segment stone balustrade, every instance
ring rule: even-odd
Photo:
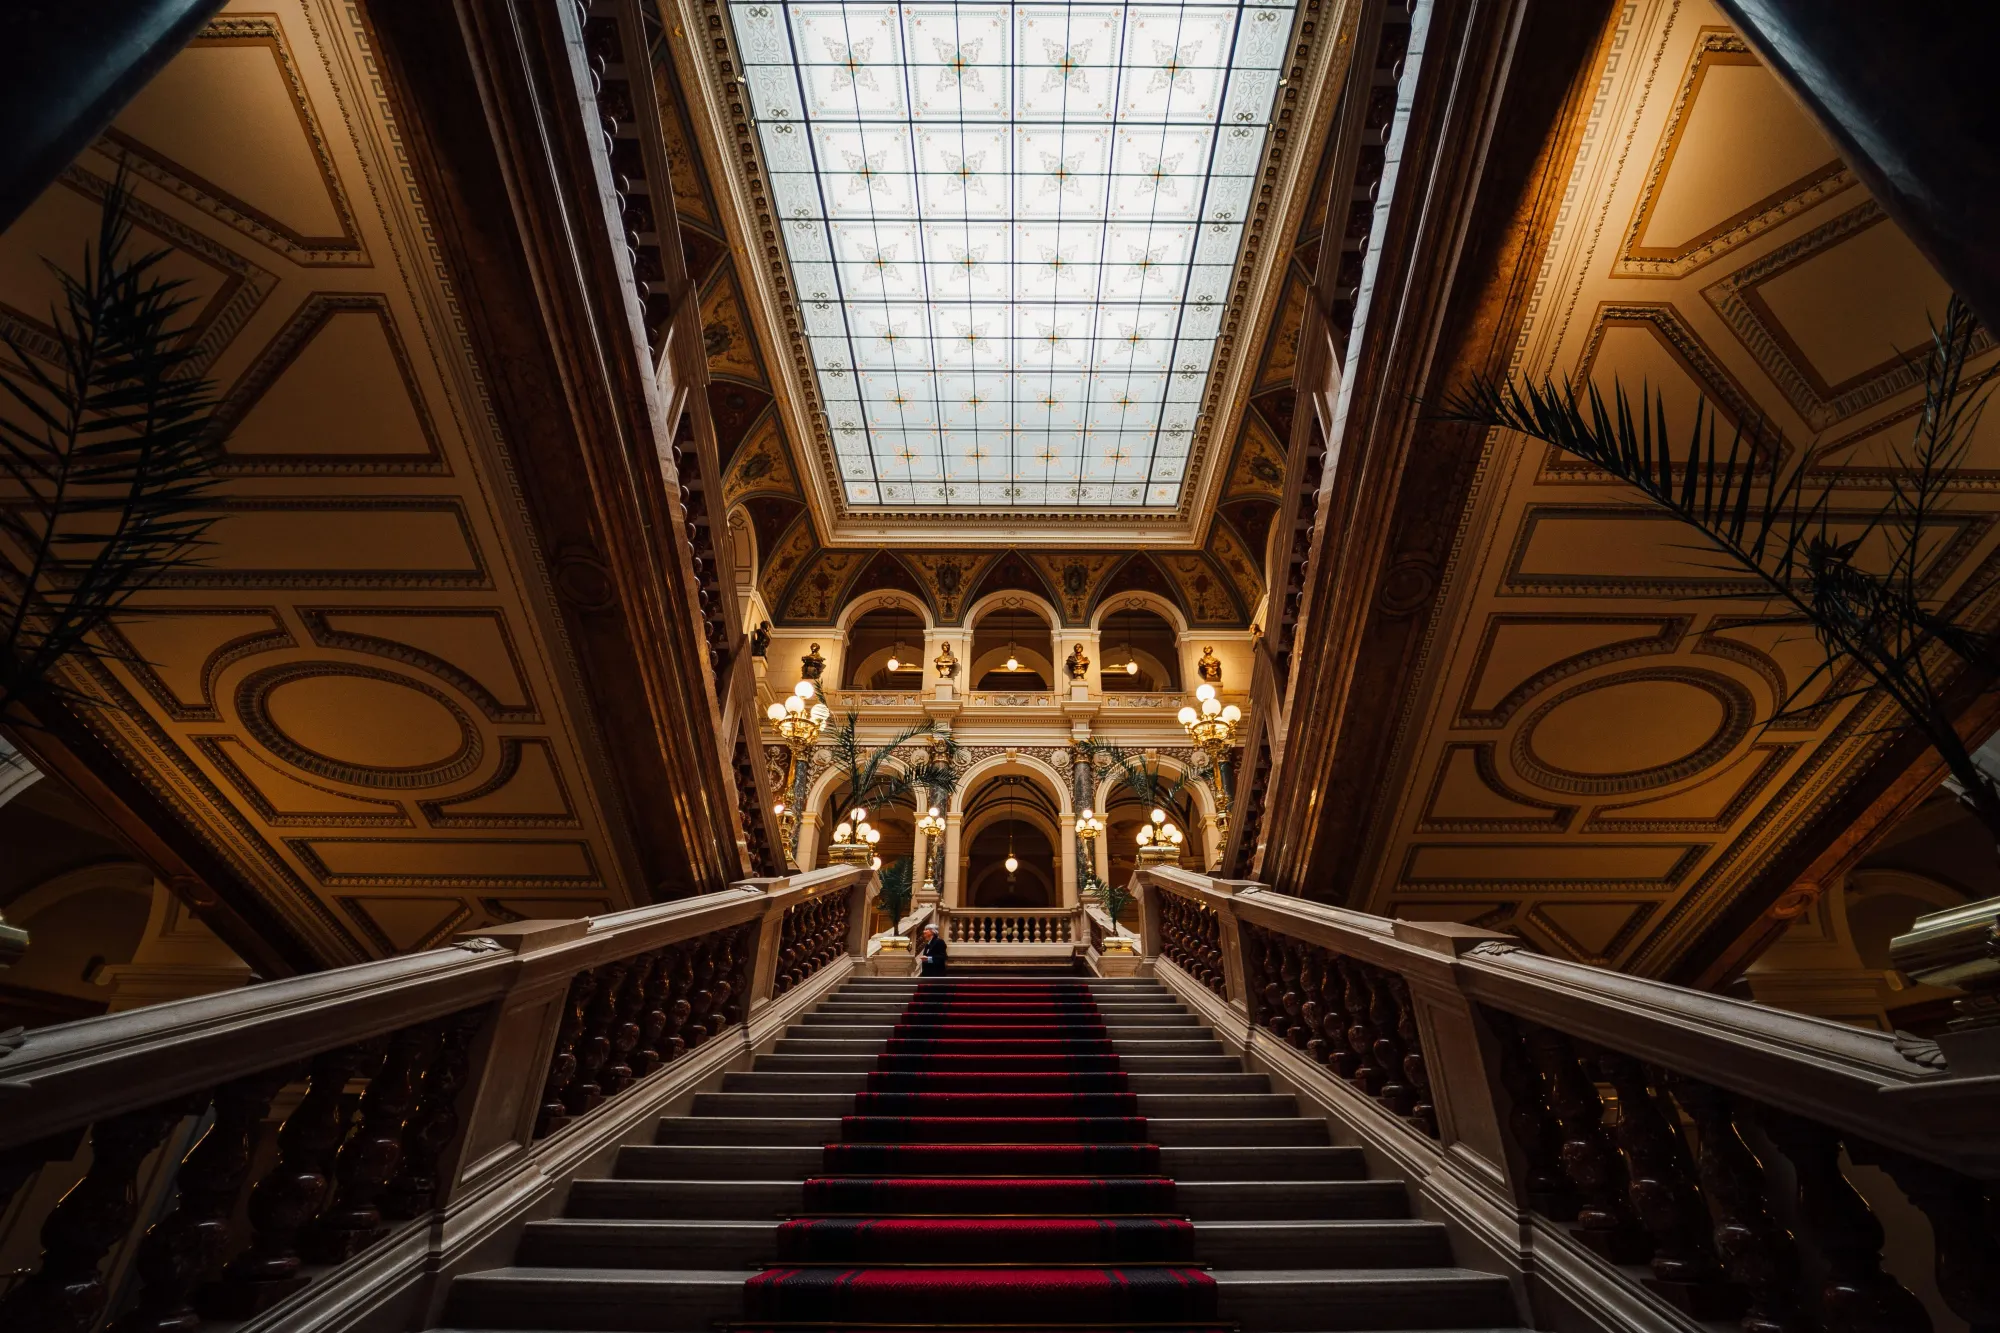
[[[17,1192],[31,1205],[51,1191],[33,1188],[43,1170],[83,1173],[42,1215],[10,1223],[40,1227],[42,1258],[0,1298],[0,1328],[67,1333],[177,1329],[261,1317],[274,1328],[360,1320],[356,1305],[419,1308],[473,1239],[519,1221],[565,1164],[603,1152],[669,1101],[764,1045],[863,958],[875,876],[864,868],[835,867],[591,919],[524,921],[474,932],[451,947],[0,1037],[0,1216]],[[342,1282],[340,1273],[366,1251],[370,1281]]]
[[[1519,1284],[1526,1309],[1568,1308],[1598,1326],[1663,1330],[1736,1323],[1749,1333],[1818,1328],[1854,1333],[1924,1333],[1958,1319],[1974,1329],[2000,1327],[2000,1079],[1982,1062],[1955,1071],[1935,1043],[1847,1026],[1541,955],[1514,937],[1449,923],[1400,922],[1289,897],[1255,884],[1154,867],[1134,876],[1144,915],[1143,969],[1155,971],[1230,1042],[1418,1180],[1427,1213],[1448,1217]],[[1885,1266],[1885,1218],[1900,1227],[1891,1250],[1929,1258],[1894,1275]]]

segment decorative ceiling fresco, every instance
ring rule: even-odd
[[[1822,683],[1792,716],[1769,720],[1817,662],[1811,638],[1795,626],[1760,624],[1740,580],[1688,548],[1686,533],[1616,484],[1518,436],[1489,440],[1402,713],[1390,811],[1375,822],[1352,901],[1372,911],[1507,927],[1564,956],[1658,974],[1848,788],[1889,742],[1893,714],[1877,701],[1827,700]],[[1733,421],[1761,420],[1850,490],[1857,516],[1879,504],[1887,449],[1906,437],[1919,402],[1913,366],[1950,293],[1708,0],[1642,0],[1623,7],[1514,365],[1523,373],[1652,386],[1685,423],[1699,395]],[[1956,491],[1957,535],[1934,552],[1926,579],[1941,594],[1990,569],[2000,508],[2000,419],[1987,419]],[[1995,373],[1990,343],[1972,367],[1980,382]]]
[[[165,270],[192,300],[201,367],[222,393],[228,483],[206,561],[136,600],[113,628],[132,663],[79,664],[71,684],[109,700],[89,714],[97,740],[269,907],[305,958],[332,965],[433,946],[461,928],[531,916],[576,916],[650,901],[609,809],[590,720],[473,353],[355,9],[325,0],[262,0],[229,7],[176,58],[0,242],[0,316],[25,347],[47,346],[54,281],[42,258],[73,266],[110,180],[123,168],[134,184],[140,245],[166,249]]]
[[[1192,625],[1244,629],[1256,621],[1265,595],[1271,523],[1280,506],[1294,409],[1293,357],[1326,203],[1316,172],[1298,191],[1291,240],[1262,246],[1273,259],[1263,327],[1246,340],[1248,372],[1220,466],[1184,544],[1149,540],[1144,551],[1081,542],[1030,546],[1016,514],[964,513],[954,521],[951,540],[925,540],[917,528],[857,549],[830,539],[813,488],[830,477],[814,450],[800,448],[780,400],[791,389],[767,369],[782,362],[750,316],[752,297],[740,250],[731,245],[707,161],[698,149],[690,92],[663,36],[655,55],[687,265],[700,291],[713,408],[727,504],[754,544],[757,590],[776,624],[828,625],[855,596],[891,587],[922,598],[941,623],[953,623],[981,596],[1000,589],[1033,591],[1059,608],[1067,624],[1085,624],[1105,598],[1135,591],[1157,592],[1182,609]],[[1295,90],[1280,89],[1278,125],[1289,125]],[[1319,3],[1308,3],[1302,23],[1309,29],[1322,20]],[[1318,151],[1325,125],[1296,138]],[[1065,530],[1084,536],[1085,523],[1074,515]],[[1344,52],[1349,35],[1343,31],[1333,43]]]
[[[1291,244],[1315,190],[1312,171],[1340,90],[1359,5],[1348,0],[1200,8],[1166,4],[1084,11],[1005,6],[804,10],[686,0],[670,6],[656,58],[683,111],[669,149],[714,256],[701,255],[711,374],[744,381],[745,435],[765,410],[811,534],[798,534],[775,481],[776,454],[743,477],[746,521],[756,536],[764,597],[781,619],[813,620],[828,581],[854,575],[880,547],[951,553],[968,547],[1186,553],[1164,580],[1218,616],[1217,599],[1186,582],[1206,576],[1245,606],[1244,568],[1261,584],[1265,531],[1254,524],[1214,537],[1218,508],[1282,459],[1286,432],[1250,422],[1250,401],[1269,376],[1267,344],[1284,334]],[[940,25],[993,27],[934,60]],[[1036,276],[1049,248],[1075,274]],[[813,589],[794,612],[789,580],[803,574]],[[1055,16],[1082,34],[1050,47]],[[710,33],[706,47],[664,39],[684,30]],[[972,337],[965,366],[947,344]],[[1224,42],[1244,59],[1218,60]]]

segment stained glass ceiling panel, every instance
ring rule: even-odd
[[[740,54],[849,505],[860,507],[1170,509],[1177,504],[1293,19],[1293,3],[864,4],[795,0],[731,5]]]

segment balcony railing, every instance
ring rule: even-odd
[[[1951,1068],[1934,1042],[1851,1027],[1544,956],[1510,936],[1453,924],[1395,921],[1300,900],[1247,883],[1156,867],[1134,877],[1144,907],[1144,961],[1250,1057],[1395,1162],[1426,1198],[1426,1211],[1448,1218],[1517,1280],[1530,1309],[1562,1305],[1603,1327],[1672,1330],[1738,1325],[1749,1332],[1925,1333],[1934,1327],[2000,1327],[2000,1075]],[[1885,1269],[1885,1252],[1905,1256],[1897,1274]]]
[[[873,873],[838,866],[597,918],[526,921],[485,930],[444,949],[0,1037],[0,1215],[13,1233],[40,1231],[41,1260],[0,1298],[0,1327],[8,1330],[179,1329],[259,1317],[266,1328],[353,1326],[397,1301],[407,1322],[476,1244],[519,1222],[552,1179],[644,1125],[666,1103],[748,1056],[852,969],[865,950]],[[343,1280],[353,1263],[367,1264],[367,1281]]]

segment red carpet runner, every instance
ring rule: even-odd
[[[1216,1284],[1192,1262],[1193,1227],[1175,1212],[1175,1198],[1088,986],[1075,979],[922,980],[842,1128],[842,1142],[824,1146],[823,1174],[805,1182],[804,1214],[780,1226],[777,1262],[746,1283],[747,1328],[802,1327],[848,1333],[913,1325],[985,1328],[1215,1330]]]

